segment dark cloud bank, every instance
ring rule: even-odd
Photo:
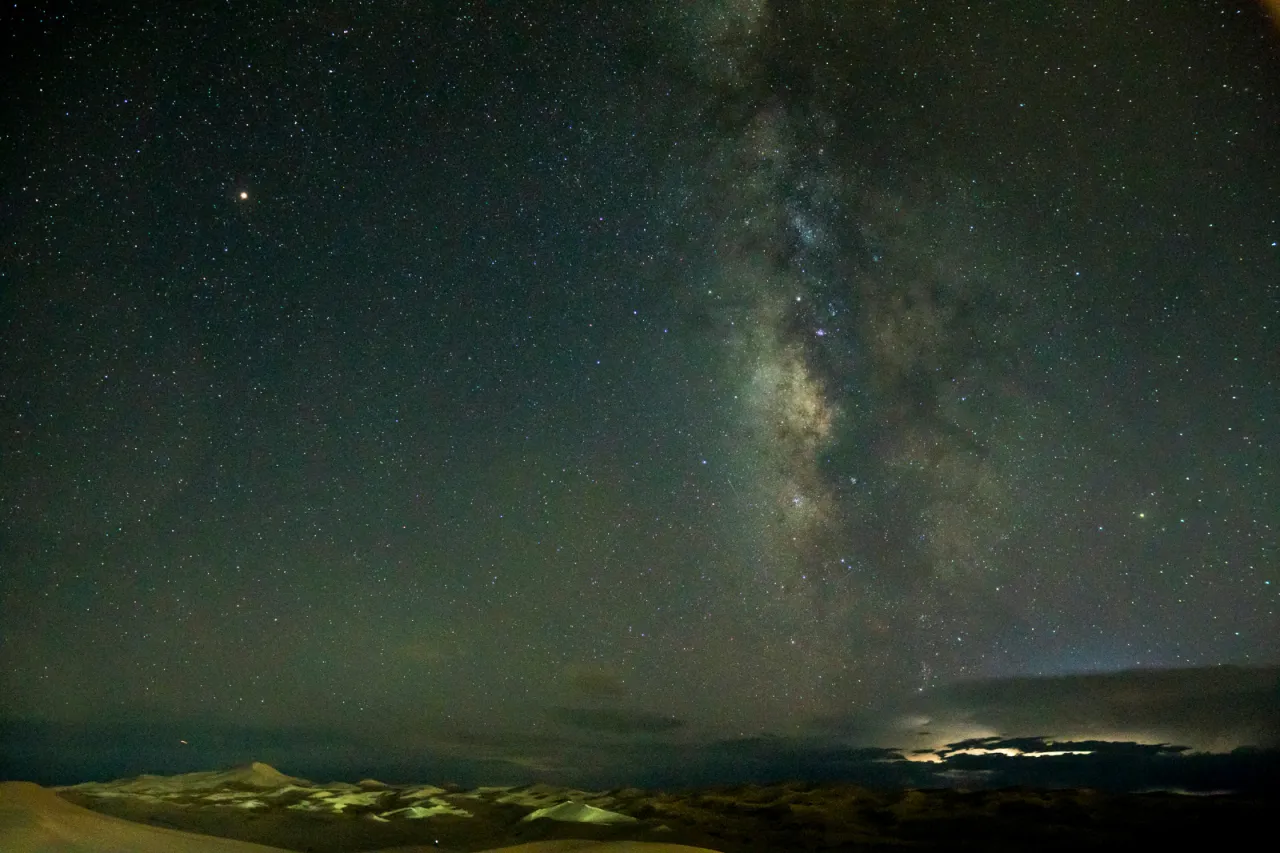
[[[125,719],[86,721],[8,720],[0,729],[1,775],[52,784],[228,766],[256,758],[314,779],[376,777],[391,781],[451,782],[463,785],[544,781],[599,787],[626,785],[669,787],[792,780],[845,781],[881,787],[1087,787],[1111,790],[1177,789],[1191,791],[1280,790],[1280,668],[1213,668],[959,683],[921,697],[920,703],[842,719],[812,720],[791,732],[716,739],[700,738],[694,727],[674,717],[629,709],[558,707],[531,711],[526,729],[447,727],[430,720],[356,718],[324,728],[289,727],[255,728],[206,719],[156,725]],[[941,742],[936,739],[954,730],[992,733]]]

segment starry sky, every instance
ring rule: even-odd
[[[1120,0],[1058,4],[701,0],[652,2],[343,2],[15,5],[6,11],[5,63],[18,70],[2,96],[0,237],[0,718],[29,725],[147,730],[153,763],[208,765],[201,744],[252,729],[355,751],[406,747],[540,774],[573,770],[601,740],[630,749],[838,733],[882,746],[910,746],[880,724],[917,701],[974,694],[968,685],[1280,663],[1280,37],[1259,3],[1180,0],[1151,9]]]

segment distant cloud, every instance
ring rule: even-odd
[[[1041,737],[1027,737],[1009,738],[991,737],[971,739],[950,744],[935,752],[940,758],[947,759],[963,753],[972,754],[981,752],[1054,757],[1061,755],[1076,754],[1106,755],[1112,757],[1145,757],[1178,755],[1189,751],[1191,747],[1166,744],[1149,744],[1092,740],[1079,741],[1057,740]]]
[[[399,654],[407,661],[418,664],[437,665],[446,662],[452,655],[443,644],[427,640],[416,640],[402,644],[398,649]]]
[[[1280,790],[1280,668],[1217,668],[958,683],[875,711],[812,720],[802,732],[730,738],[685,719],[648,710],[574,706],[528,707],[502,721],[461,713],[445,718],[419,714],[373,718],[357,715],[320,727],[291,727],[265,722],[261,729],[220,724],[214,720],[100,719],[76,723],[0,720],[0,766],[5,774],[47,782],[70,782],[155,772],[213,769],[261,759],[291,774],[320,779],[380,778],[403,781],[515,784],[536,780],[593,787],[629,784],[658,787],[796,780],[854,782],[878,787],[999,786],[1020,785],[1138,790],[1150,788]],[[584,703],[604,704],[613,682],[598,671],[580,681]]]
[[[1198,750],[1225,752],[1239,746],[1280,747],[1280,667],[1246,667],[1223,666],[1209,668],[1124,671],[1119,673],[977,681],[954,684],[925,696],[908,719],[935,732],[951,733],[969,727],[977,735],[980,729],[988,736],[1025,737],[1037,735],[1059,739],[1184,743]]]
[[[682,727],[686,724],[680,719],[670,716],[641,711],[630,711],[619,709],[594,709],[561,707],[550,709],[551,715],[562,722],[580,729],[623,735],[668,732]]]
[[[573,692],[581,696],[599,698],[617,698],[626,694],[626,687],[620,674],[610,670],[598,667],[578,665],[573,665],[566,668],[564,677],[567,684]]]

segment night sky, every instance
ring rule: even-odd
[[[0,97],[0,718],[30,726],[116,726],[153,732],[152,763],[205,768],[232,731],[321,732],[329,750],[409,749],[537,773],[572,772],[591,745],[689,745],[834,731],[889,747],[898,711],[962,685],[1162,669],[1280,665],[1280,37],[1256,2],[1076,3],[706,0],[629,3],[467,2],[16,4],[4,11],[5,92]]]

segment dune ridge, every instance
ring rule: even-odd
[[[142,824],[98,813],[66,801],[53,791],[29,782],[0,782],[0,850],[4,853],[293,853],[287,849]],[[485,853],[717,853],[706,849],[672,844],[625,841],[610,842],[570,839],[559,841],[543,841],[496,849]],[[276,773],[268,765],[251,766],[250,771],[254,778],[267,779],[278,775],[284,784],[298,780]],[[394,853],[439,853],[440,848],[430,846],[394,847]],[[244,781],[245,774],[239,769],[218,775],[224,781]],[[198,785],[206,781],[202,778],[184,780]]]

